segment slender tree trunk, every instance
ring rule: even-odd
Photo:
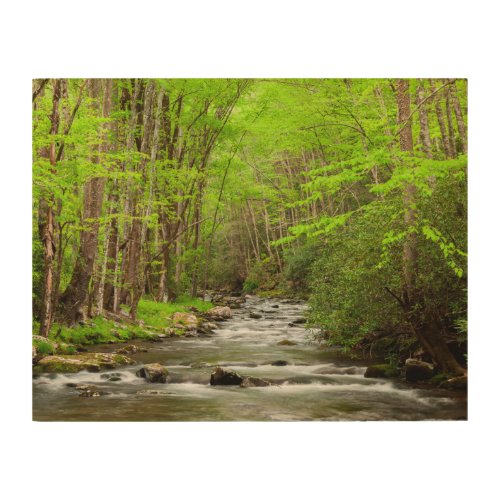
[[[467,131],[463,117],[462,109],[461,108],[457,93],[456,83],[449,84],[449,89],[450,97],[454,112],[461,141],[461,149],[464,154],[467,154],[468,150]]]
[[[195,225],[194,228],[194,239],[192,248],[194,252],[193,273],[192,272],[191,295],[192,297],[196,297],[198,285],[198,258],[197,254],[199,243],[200,237],[201,215],[201,210],[203,183],[200,183],[196,197],[195,202],[194,213],[194,217],[193,215]]]
[[[134,216],[130,239],[129,268],[131,299],[130,317],[134,320],[136,319],[138,303],[142,295],[143,279],[141,266],[142,262],[143,238],[143,215],[139,206],[140,199],[142,198],[143,190],[140,188],[137,189]],[[151,122],[153,106],[153,99],[155,90],[153,81],[148,83],[145,91],[143,125],[143,133],[140,148],[141,153],[146,154],[150,144],[151,128]],[[146,167],[146,161],[142,159],[140,169],[144,174]]]
[[[446,114],[447,119],[448,131],[449,138],[452,158],[457,158],[457,152],[453,122],[453,114],[451,102],[450,97],[449,87],[448,85],[444,87],[445,96]]]
[[[426,105],[424,101],[425,97],[425,92],[422,83],[420,82],[417,88],[417,94],[416,103],[419,110],[420,133],[420,137],[422,145],[423,150],[428,159],[432,158],[432,147],[429,129],[427,112]]]
[[[56,245],[54,235],[54,196],[50,194],[47,201],[42,198],[40,202],[40,211],[42,214],[41,236],[44,254],[44,268],[43,287],[40,317],[40,336],[47,337],[51,329],[53,318],[53,306],[52,302],[53,292],[53,268]],[[59,128],[59,104],[61,97],[61,80],[54,80],[50,135],[53,136],[57,135]],[[55,137],[53,137],[48,154],[52,173],[55,173],[56,163],[56,142]]]
[[[442,139],[445,155],[446,158],[453,158],[453,152],[451,146],[450,141],[446,127],[445,121],[439,97],[439,94],[435,94],[433,98],[434,102],[436,115],[437,117]],[[435,91],[433,80],[429,80],[430,84],[430,89],[433,94]]]
[[[109,235],[106,257],[106,264],[105,279],[103,293],[103,308],[109,310],[113,310],[114,286],[113,281],[111,280],[115,273],[117,265],[118,253],[118,223],[117,219],[118,215],[118,182],[115,180],[112,190],[109,196],[110,212]]]

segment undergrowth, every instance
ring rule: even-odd
[[[69,354],[75,352],[74,346],[63,347],[67,344],[86,345],[94,344],[124,342],[135,339],[151,339],[155,334],[171,325],[171,316],[176,312],[186,312],[190,306],[204,312],[213,307],[212,303],[196,298],[181,296],[173,303],[161,303],[146,299],[141,300],[138,306],[137,319],[144,322],[143,327],[136,323],[120,322],[109,320],[101,316],[95,317],[87,321],[83,324],[70,327],[58,323],[54,323],[49,334],[48,342],[38,341],[36,345],[38,352],[45,354],[51,354],[55,352],[51,342],[56,342],[62,346],[58,351],[66,349],[73,352],[65,352]],[[33,335],[38,335],[39,322],[33,321]],[[128,309],[123,307],[124,312]]]

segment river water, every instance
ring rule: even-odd
[[[232,310],[233,318],[220,324],[214,335],[190,338],[169,338],[160,343],[133,343],[149,350],[131,356],[139,365],[110,371],[117,374],[120,380],[112,382],[104,379],[109,374],[82,372],[64,375],[43,375],[33,380],[33,419],[40,421],[242,421],[381,420],[460,420],[468,418],[466,396],[444,390],[415,388],[399,381],[364,378],[366,364],[346,360],[333,348],[320,348],[311,338],[311,334],[301,325],[289,326],[293,321],[304,316],[305,305],[250,297],[241,309]],[[280,384],[268,387],[242,388],[235,386],[209,386],[210,375],[217,364],[242,375],[276,380]],[[134,374],[143,363],[159,362],[169,368],[168,384],[151,384]],[[68,384],[91,384],[108,393],[100,397],[81,398],[78,391]],[[100,352],[111,352],[117,346],[98,346]],[[294,346],[282,346],[277,343],[285,339],[295,342]],[[273,366],[274,361],[287,362],[284,366]],[[251,312],[260,314],[262,318],[250,318]]]

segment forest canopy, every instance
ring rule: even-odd
[[[466,370],[467,291],[467,81],[461,79],[39,79],[33,80],[33,313],[36,332],[47,338],[57,325],[73,325],[108,312],[118,315],[123,308],[135,320],[141,299],[170,303],[183,296],[201,297],[209,289],[306,298],[310,306],[309,324],[319,329],[326,342],[352,350],[395,335],[398,341],[385,343],[384,354],[390,356],[421,350],[445,372],[459,375]]]

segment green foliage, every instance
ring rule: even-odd
[[[257,289],[259,287],[259,283],[251,279],[247,278],[244,283],[243,286],[243,291],[247,293],[250,293]]]
[[[323,249],[320,258],[313,264],[310,286],[311,291],[310,302],[311,308],[309,322],[327,332],[330,343],[340,346],[348,350],[357,344],[365,335],[378,330],[390,331],[403,321],[399,306],[386,291],[386,287],[397,290],[400,286],[400,272],[391,261],[383,270],[378,267],[380,243],[377,233],[388,223],[379,214],[371,213],[359,216],[337,233],[335,239]]]
[[[50,355],[55,353],[54,345],[50,342],[36,340],[32,342],[34,343],[33,344],[36,348],[38,353],[42,355]]]
[[[288,283],[291,289],[302,293],[306,293],[310,291],[309,286],[309,281],[312,266],[321,254],[323,250],[317,242],[306,240],[301,246],[287,250],[284,254],[285,262],[284,278]]]
[[[138,319],[145,321],[145,328],[150,327],[154,327],[160,329],[170,325],[170,317],[176,312],[184,312],[189,310],[188,307],[195,307],[200,311],[204,312],[213,307],[213,303],[196,298],[192,298],[187,296],[181,296],[171,303],[157,302],[150,300],[141,300],[138,307]]]
[[[94,102],[86,89],[69,133],[64,133],[84,80],[70,78],[60,104],[61,123],[57,135],[49,134],[54,81],[50,80],[33,109],[33,308],[36,316],[42,295],[44,256],[38,227],[45,204],[54,207],[58,292],[63,292],[72,277],[83,233],[99,222],[97,258],[94,267],[98,272],[106,263],[107,236],[116,222],[120,251],[116,273],[105,272],[105,283],[122,283],[127,240],[133,221],[141,221],[140,275],[150,293],[156,294],[162,276],[170,293],[181,295],[173,304],[141,299],[136,317],[146,323],[143,329],[98,318],[72,330],[55,324],[50,338],[77,343],[123,341],[169,325],[171,315],[192,305],[204,311],[212,305],[185,295],[207,288],[235,289],[272,295],[294,292],[310,296],[310,322],[327,334],[330,342],[349,350],[373,331],[408,330],[401,305],[405,289],[403,252],[410,240],[415,247],[415,287],[419,295],[412,312],[414,318],[438,317],[444,330],[462,342],[466,341],[467,255],[467,159],[461,139],[454,159],[446,153],[438,120],[430,100],[418,110],[413,104],[418,84],[430,96],[431,82],[411,80],[414,152],[401,151],[393,79],[272,79],[256,80],[218,79],[115,79],[111,117],[102,119],[100,102]],[[106,179],[104,204],[100,218],[82,220],[86,181],[96,178]],[[143,149],[146,91],[154,88],[152,116],[159,111],[158,147],[153,158],[151,144]],[[423,151],[418,115],[426,109],[432,151]],[[64,143],[66,150],[55,166],[50,164],[46,148]],[[466,81],[457,80],[455,91],[461,106],[467,107]],[[433,104],[447,105],[442,91],[432,97]],[[100,148],[99,161],[94,161],[96,147],[106,143],[113,147]]]

